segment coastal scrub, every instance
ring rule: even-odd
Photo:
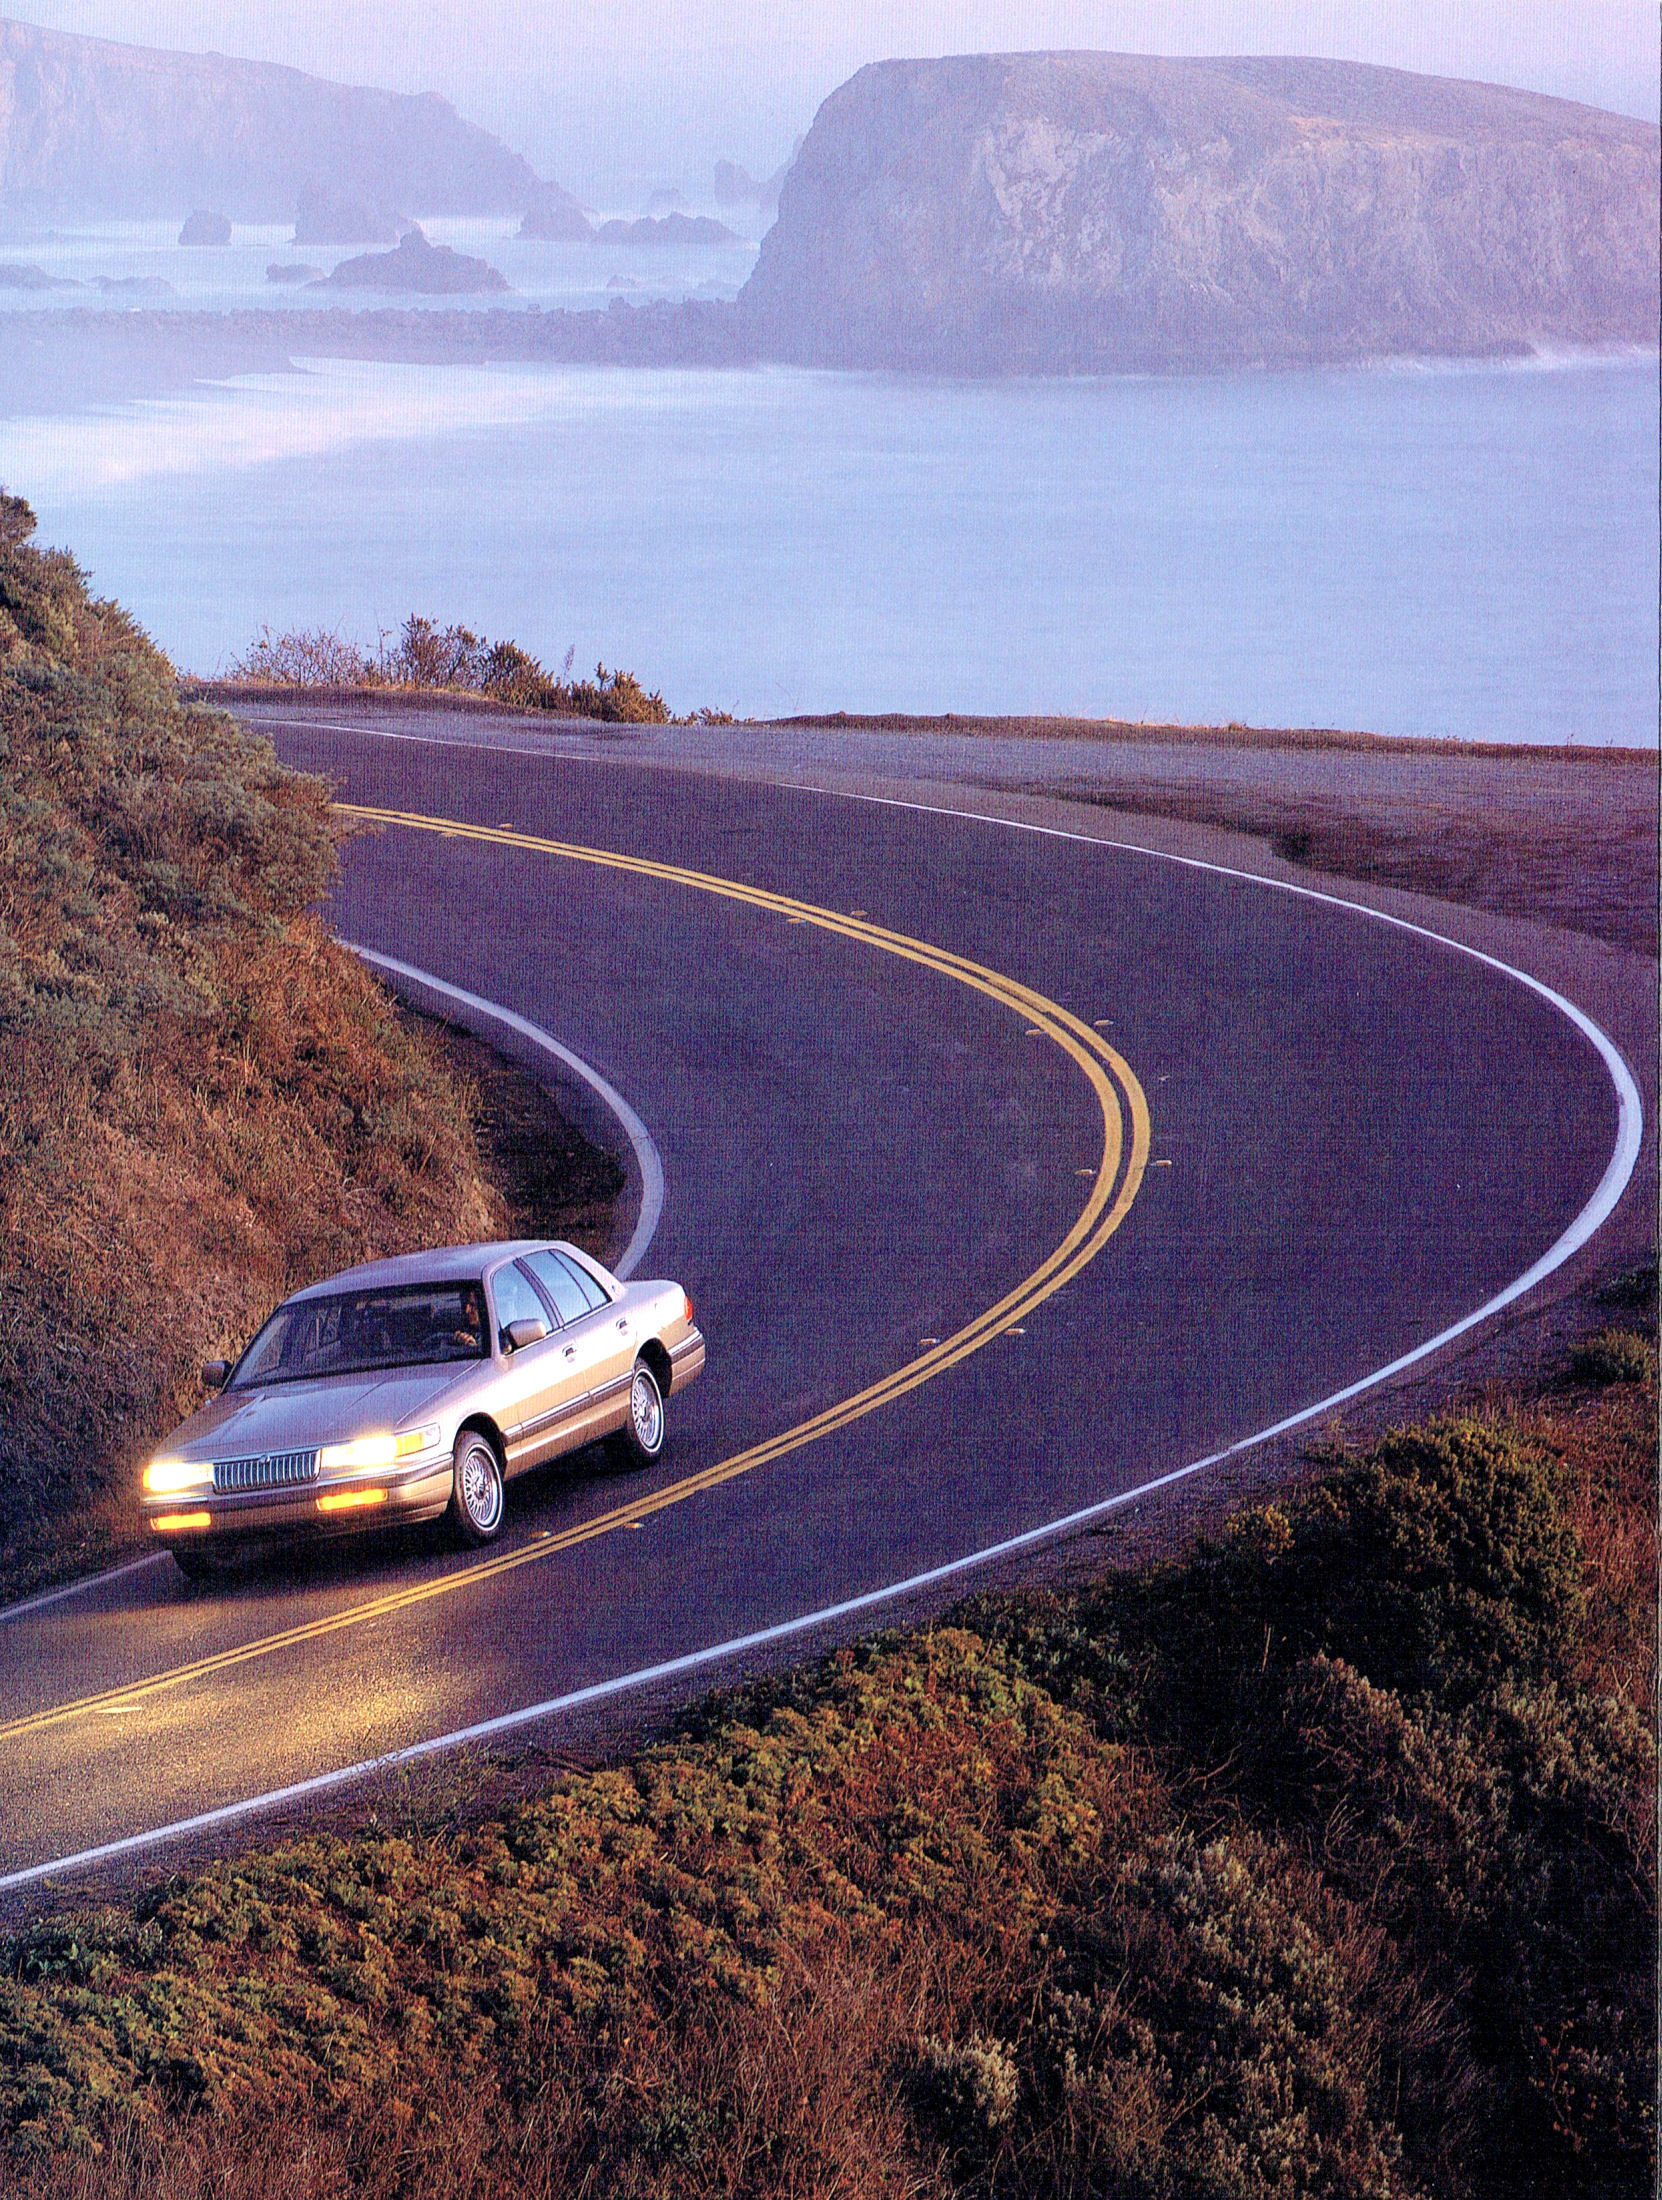
[[[34,517],[22,499],[0,496],[0,1224],[0,1579],[11,1589],[108,1546],[128,1526],[130,1482],[146,1447],[200,1399],[199,1362],[237,1349],[286,1291],[355,1260],[498,1232],[500,1203],[481,1176],[466,1093],[311,911],[333,881],[339,832],[324,783],[281,767],[268,742],[220,711],[180,704],[172,667],[120,608],[93,598],[69,555],[31,547]]]
[[[696,1707],[669,1738],[619,1764],[551,1775],[504,1807],[397,1813],[180,1873],[130,1904],[43,1918],[0,1948],[0,2124],[28,2200],[155,2190],[247,2200],[307,2195],[863,2195],[1020,2200],[1640,2200],[1653,2177],[1654,1739],[1615,1678],[1612,1644],[1644,1631],[1643,1570],[1605,1578],[1580,1523],[1648,1513],[1642,1462],[1654,1442],[1655,1391],[1623,1383],[1504,1420],[1457,1417],[1392,1435],[1169,1566],[1072,1591],[979,1599],[927,1631],[882,1637]]]

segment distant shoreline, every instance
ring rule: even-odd
[[[764,327],[735,302],[690,299],[636,303],[619,299],[605,309],[494,306],[475,310],[405,306],[314,308],[0,308],[0,418],[61,413],[67,371],[73,370],[82,402],[108,402],[157,394],[245,374],[302,371],[303,360],[345,360],[405,365],[472,366],[503,364],[697,370],[799,365],[770,346]],[[1318,371],[1646,365],[1659,358],[1657,350],[1625,341],[1574,346],[1503,345],[1480,350],[1420,353],[1269,356],[1249,362],[1204,360],[1153,370],[1096,368],[953,372],[919,366],[810,368],[805,371],[897,375],[909,380],[970,386],[1049,382],[1179,380]]]
[[[1450,737],[1386,734],[1337,728],[1134,721],[1030,714],[854,713],[841,710],[738,721],[751,730],[783,729],[1064,740],[1262,750],[1364,752],[1511,761],[1596,762],[1657,769],[1659,749],[1587,742],[1489,742]],[[289,702],[327,707],[429,711],[460,709],[485,716],[499,716],[552,732],[591,731],[597,721],[518,707],[465,690],[338,686],[218,680],[183,674],[178,682],[182,699],[224,705]],[[672,718],[669,729],[695,721]]]

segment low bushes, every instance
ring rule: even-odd
[[[68,2195],[87,2160],[113,2195],[151,2188],[281,2200],[295,2158],[316,2194],[871,2194],[1134,2200],[1568,2200],[1649,2192],[1653,2149],[1651,1735],[1586,1657],[1602,1591],[1575,1525],[1587,1508],[1649,1507],[1635,1470],[1654,1428],[1655,1395],[1623,1387],[1504,1424],[1457,1418],[1395,1435],[1173,1566],[1075,1593],[980,1599],[931,1632],[876,1640],[697,1708],[672,1739],[610,1770],[561,1774],[532,1798],[462,1830],[423,1822],[304,1838],[171,1881],[130,1908],[44,1921],[12,1940],[0,1966],[0,2110],[29,2192]]]
[[[300,687],[392,687],[475,695],[516,707],[621,723],[666,723],[670,717],[660,692],[648,692],[634,674],[597,665],[593,678],[572,679],[572,651],[559,675],[549,673],[535,657],[512,641],[489,642],[461,625],[442,626],[414,613],[404,623],[396,643],[383,645],[372,655],[333,630],[292,631],[274,635],[268,626],[226,673],[229,681]]]
[[[1578,1346],[1571,1356],[1571,1372],[1579,1380],[1599,1383],[1622,1382],[1646,1383],[1655,1381],[1657,1364],[1655,1348],[1635,1331],[1611,1326],[1604,1329]]]
[[[336,832],[324,783],[282,769],[268,744],[221,713],[179,705],[172,668],[117,606],[93,600],[69,557],[29,547],[34,517],[20,499],[0,498],[0,1224],[0,1588],[16,1589],[78,1549],[83,1562],[120,1529],[135,1460],[200,1395],[199,1361],[238,1346],[286,1289],[358,1258],[496,1231],[499,1205],[480,1175],[465,1095],[420,1041],[401,1030],[384,995],[308,912],[334,876]]]

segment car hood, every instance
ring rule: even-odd
[[[361,1374],[344,1374],[313,1381],[230,1390],[209,1401],[178,1428],[161,1449],[189,1457],[220,1458],[313,1448],[393,1429],[438,1399],[459,1381],[457,1369],[412,1368]]]

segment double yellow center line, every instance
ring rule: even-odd
[[[1149,1160],[1150,1124],[1145,1096],[1131,1068],[1094,1028],[1033,988],[966,958],[870,921],[726,878],[636,856],[414,813],[341,803],[340,814],[358,822],[459,838],[589,865],[705,893],[833,933],[949,977],[1022,1016],[1027,1032],[1049,1038],[1075,1062],[1102,1108],[1103,1146],[1087,1199],[1072,1227],[1046,1259],[1006,1295],[963,1327],[875,1383],[802,1422],[716,1464],[562,1531],[546,1531],[524,1546],[473,1562],[439,1578],[399,1589],[110,1690],[40,1710],[0,1724],[0,1741],[20,1738],[90,1714],[123,1712],[169,1690],[489,1582],[612,1532],[637,1526],[654,1515],[775,1461],[868,1415],[942,1373],[1006,1332],[1077,1275],[1097,1254],[1130,1210]]]

